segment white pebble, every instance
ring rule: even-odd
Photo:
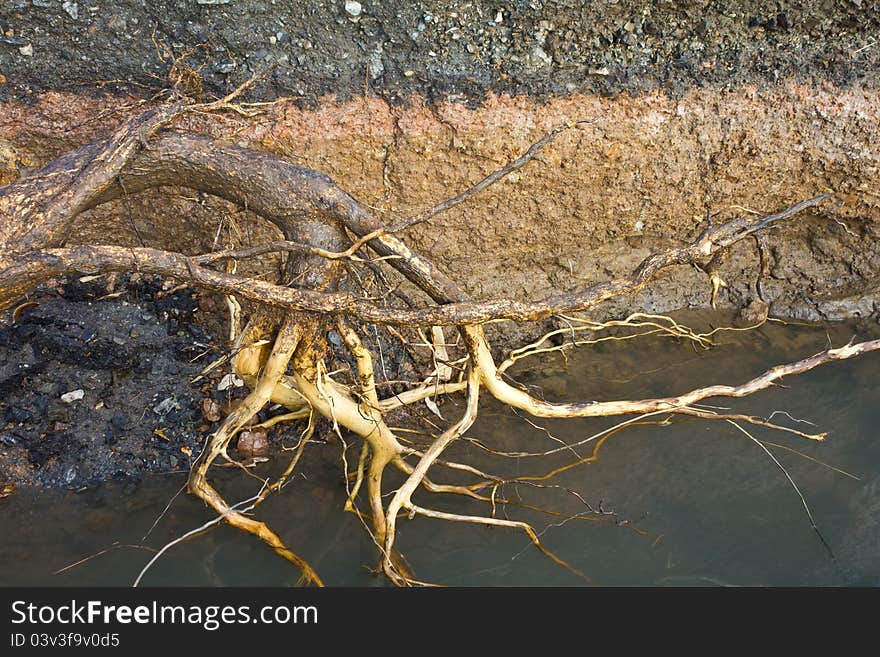
[[[245,382],[234,374],[231,373],[224,376],[220,381],[217,386],[217,391],[222,391],[234,386],[237,387],[242,387]]]
[[[60,400],[68,404],[81,399],[84,397],[84,389],[78,389],[63,394],[60,396]]]
[[[345,9],[347,13],[353,17],[359,17],[362,12],[362,4],[354,0],[347,0],[345,3]]]

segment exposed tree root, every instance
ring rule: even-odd
[[[256,521],[233,509],[208,481],[207,474],[217,457],[221,456],[231,461],[227,453],[229,443],[237,433],[269,400],[272,392],[278,384],[300,340],[299,327],[288,316],[281,325],[271,353],[253,390],[226,418],[207,444],[205,450],[193,466],[190,474],[189,485],[190,490],[216,510],[228,523],[258,537],[272,547],[275,552],[302,570],[302,583],[322,585],[321,579],[308,563],[284,545],[280,537],[263,522]]]
[[[239,90],[222,100],[193,106],[178,102],[159,106],[123,127],[110,138],[89,145],[0,190],[0,307],[9,307],[40,282],[63,273],[137,271],[159,274],[226,294],[231,318],[232,367],[252,390],[224,420],[192,467],[188,489],[213,508],[221,520],[258,537],[302,571],[302,583],[322,585],[318,574],[267,525],[246,515],[290,479],[312,434],[317,415],[328,419],[342,439],[353,433],[361,447],[353,473],[345,461],[346,509],[367,520],[379,554],[379,568],[392,582],[403,585],[419,583],[395,550],[399,519],[405,515],[523,530],[534,546],[554,562],[583,578],[584,574],[545,547],[529,523],[495,517],[497,504],[515,504],[497,495],[506,483],[543,487],[561,472],[595,460],[604,441],[621,429],[637,424],[665,424],[675,414],[729,422],[755,440],[737,422],[785,431],[805,439],[823,440],[825,433],[809,433],[751,415],[721,412],[697,405],[713,397],[745,397],[778,384],[781,378],[880,349],[880,340],[853,343],[770,369],[741,385],[711,385],[668,397],[638,400],[549,402],[508,381],[507,371],[520,359],[580,345],[660,333],[710,347],[713,333],[699,334],[665,316],[639,314],[607,323],[566,316],[645,287],[664,267],[695,264],[708,274],[712,303],[724,285],[717,268],[730,246],[773,223],[785,220],[829,198],[826,192],[765,218],[750,214],[705,228],[695,239],[647,257],[630,276],[593,285],[577,293],[528,302],[506,299],[479,301],[470,298],[430,260],[411,250],[396,233],[469,199],[515,169],[523,167],[560,132],[578,123],[572,122],[554,129],[513,162],[492,172],[476,185],[413,217],[386,226],[327,176],[269,155],[200,136],[160,131],[182,112],[245,111],[235,103]],[[284,240],[192,256],[144,247],[63,245],[68,228],[79,213],[127,194],[166,185],[181,186],[213,194],[240,204],[281,228]],[[499,457],[547,456],[567,449],[576,460],[540,475],[511,478],[488,474],[469,464],[443,459],[446,449],[464,437],[476,419],[481,390],[509,406],[540,418],[634,416],[578,443],[539,452],[515,453],[469,440]],[[228,503],[209,480],[219,458],[234,464],[227,449],[238,433],[270,401],[287,409],[258,426],[309,418],[287,468],[274,483],[265,482],[246,508]],[[421,339],[407,348],[430,348],[431,367],[405,389],[381,398],[368,334],[358,322],[389,327],[389,338],[406,341],[403,332],[415,327]],[[395,409],[423,402],[440,414],[434,399],[465,392],[465,410],[423,449],[407,446],[385,419]],[[557,315],[570,325],[513,352],[497,366],[481,325],[498,320],[533,321]],[[283,278],[270,282],[235,274],[234,261],[273,252],[288,254]],[[420,487],[432,494],[459,494],[489,507],[487,515],[462,515],[435,510],[413,501]],[[344,347],[354,367],[350,375],[327,372],[332,348],[326,336],[333,329],[340,338],[336,358]],[[384,273],[392,269],[415,285],[423,296],[416,300],[390,286]],[[434,464],[472,479],[467,484],[448,484],[428,477]],[[354,265],[374,274],[382,297],[370,296]],[[256,304],[246,328],[238,332],[239,298]],[[382,483],[389,466],[405,474],[403,483],[391,491]],[[461,344],[449,344],[441,326],[456,326]],[[569,490],[592,512],[566,518],[603,519],[575,492]],[[576,446],[594,441],[591,456],[578,457]],[[357,501],[365,495],[369,513],[360,513]],[[520,503],[545,514],[558,512]],[[551,339],[569,338],[556,346]]]

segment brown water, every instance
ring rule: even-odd
[[[786,386],[735,402],[714,401],[759,416],[781,410],[831,433],[820,443],[757,427],[747,427],[781,463],[798,486],[828,547],[819,539],[791,482],[762,448],[728,423],[687,420],[667,426],[632,426],[604,442],[597,461],[568,470],[548,483],[558,487],[507,486],[498,495],[564,513],[556,517],[510,505],[497,514],[532,522],[546,546],[601,585],[817,585],[880,585],[880,379],[877,353],[786,379]],[[181,493],[145,540],[153,523],[184,482],[183,472],[146,478],[137,489],[112,486],[80,493],[21,492],[0,505],[0,585],[130,585],[152,554],[140,545],[157,548],[213,517],[198,501]],[[714,349],[704,351],[666,339],[608,343],[571,352],[567,361],[557,354],[541,357],[538,370],[522,368],[516,376],[553,399],[603,399],[667,395],[705,384],[743,382],[772,364],[799,359],[833,344],[878,333],[877,327],[768,325],[749,333],[725,333]],[[337,466],[339,445],[315,445],[307,454],[303,472],[282,494],[260,506],[260,514],[332,585],[374,586],[386,584],[368,571],[375,561],[375,551],[356,517],[341,511],[345,496]],[[420,579],[453,585],[579,585],[584,582],[546,559],[515,531],[418,518],[401,524],[399,545]],[[145,576],[144,585],[290,585],[298,574],[256,540],[223,526],[170,549]],[[614,423],[609,419],[530,422],[483,398],[480,419],[468,434],[495,448],[535,452],[575,443]],[[567,449],[550,458],[498,459],[470,444],[461,442],[449,456],[498,473],[539,474],[576,459]],[[226,470],[216,477],[228,500],[252,496],[259,483]],[[421,503],[460,513],[487,513],[487,506],[457,498],[436,499],[419,492]],[[576,449],[581,456],[589,455],[595,441]],[[62,568],[104,550],[108,551],[58,573]],[[434,479],[446,479],[450,471],[435,470]]]

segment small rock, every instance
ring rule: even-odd
[[[61,401],[68,404],[78,400],[81,400],[84,396],[84,389],[78,389],[62,394],[60,397]]]
[[[153,410],[158,415],[165,415],[174,410],[180,410],[181,407],[178,401],[173,397],[168,397],[155,406]]]
[[[221,411],[221,405],[216,401],[209,398],[205,398],[202,403],[202,411],[205,418],[206,419],[211,422],[216,422],[220,420],[222,416]]]
[[[359,18],[362,12],[362,7],[361,3],[354,0],[346,0],[345,5],[345,11],[353,18]]]
[[[368,71],[372,79],[376,80],[384,74],[385,70],[384,64],[382,58],[382,49],[380,45],[371,55],[368,62]]]
[[[12,423],[25,423],[32,419],[33,415],[25,409],[11,404],[6,410],[4,414],[4,421]]]
[[[32,44],[28,43],[27,45],[23,46],[18,49],[21,55],[31,57],[29,56],[33,56],[34,52]]]
[[[269,443],[267,433],[261,430],[244,431],[239,434],[239,438],[237,444],[237,449],[243,456],[264,456],[268,454],[269,448]]]
[[[49,402],[49,394],[38,394],[34,399],[34,407],[38,414],[44,415],[48,412]]]
[[[737,318],[739,325],[754,325],[766,321],[769,313],[769,305],[761,299],[755,299],[741,310]]]
[[[217,391],[223,391],[234,386],[235,387],[240,387],[244,386],[244,381],[234,374],[231,373],[224,376],[217,385]]]
[[[125,345],[126,341],[122,338],[117,336],[113,336],[112,341],[113,343],[120,346]]]
[[[0,34],[0,43],[13,46],[18,46],[18,47],[27,45],[29,43],[27,39],[22,37],[7,36]]]
[[[66,0],[62,3],[62,7],[67,14],[74,20],[78,19],[78,7],[76,1]]]
[[[532,57],[534,62],[540,66],[541,65],[548,66],[552,64],[552,59],[546,52],[543,48],[539,47],[535,47],[532,52]]]
[[[206,345],[210,343],[210,336],[199,326],[191,323],[188,327],[188,331],[196,341],[202,344]]]
[[[70,484],[76,479],[77,473],[75,466],[71,466],[65,471],[64,480],[65,478],[65,483]]]

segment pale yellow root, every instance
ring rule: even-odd
[[[323,586],[321,579],[307,562],[284,545],[283,540],[264,523],[254,520],[233,509],[207,480],[207,472],[218,456],[222,455],[228,459],[226,451],[229,443],[236,434],[268,401],[281,378],[300,339],[300,333],[292,317],[288,316],[279,330],[274,346],[254,389],[224,421],[219,429],[211,438],[205,450],[192,468],[188,485],[190,490],[207,503],[231,525],[258,537],[272,547],[275,552],[298,567],[302,573],[302,583]]]
[[[386,514],[386,530],[384,544],[383,570],[389,578],[398,583],[405,583],[395,568],[391,558],[395,536],[396,518],[401,509],[411,504],[411,495],[422,482],[429,468],[442,453],[447,446],[467,431],[476,419],[477,413],[480,383],[479,373],[472,367],[468,373],[468,390],[467,405],[464,413],[458,422],[448,428],[425,452],[405,482],[396,492],[388,506]]]

